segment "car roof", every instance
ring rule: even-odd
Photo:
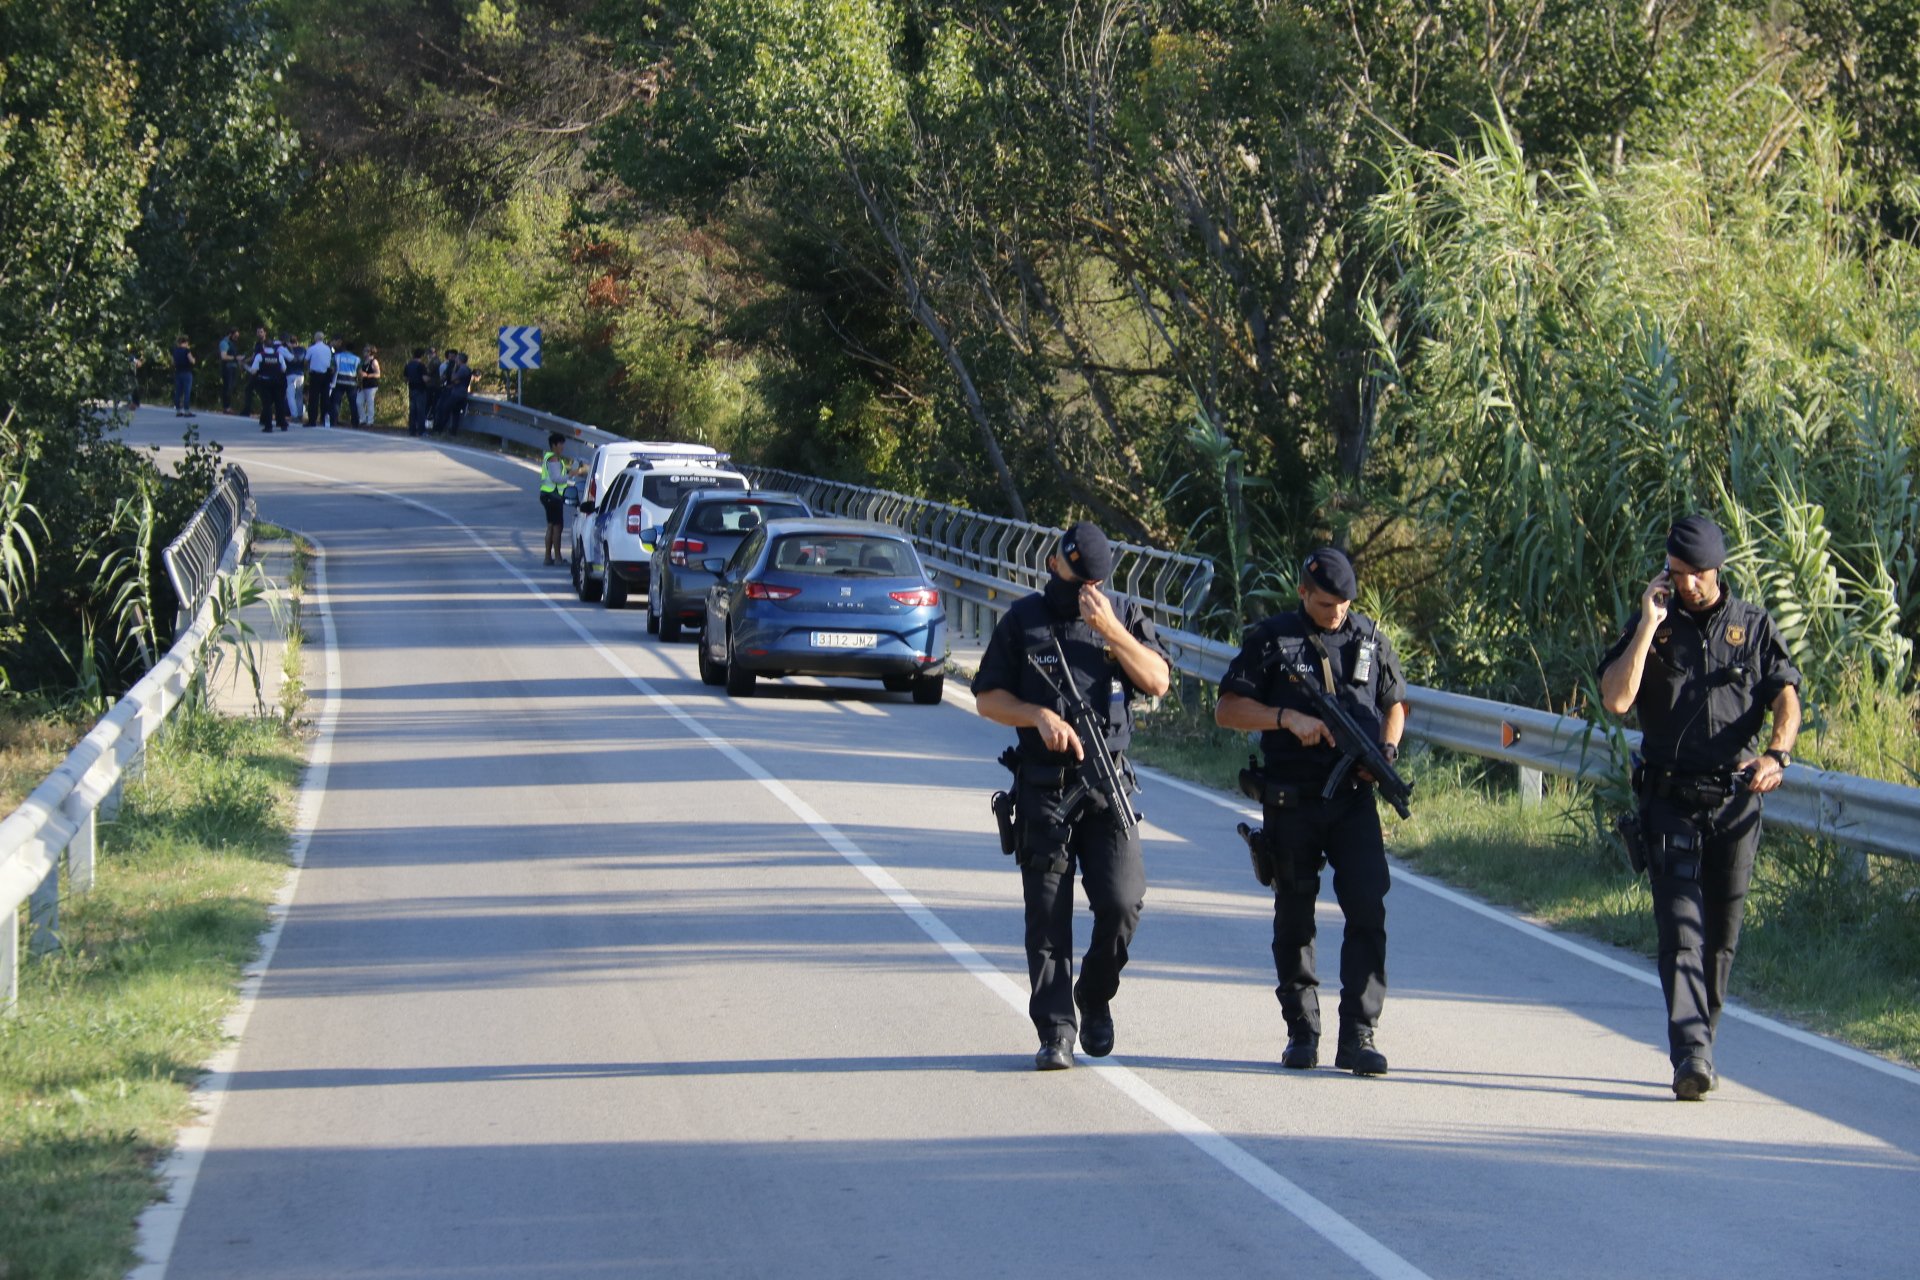
[[[761,526],[770,537],[797,534],[860,534],[885,536],[900,541],[911,543],[910,535],[897,527],[871,521],[825,517],[783,517],[768,521]]]
[[[714,447],[702,444],[679,442],[618,440],[604,443],[600,447],[614,453],[689,456],[719,456],[720,451]]]
[[[805,506],[805,501],[796,493],[789,491],[750,489],[744,491],[723,489],[705,488],[689,491],[686,497],[691,505],[709,501],[773,500],[787,500]]]

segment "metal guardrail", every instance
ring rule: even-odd
[[[982,642],[1013,601],[1044,584],[1046,559],[1061,531],[980,514],[906,495],[769,468],[739,467],[758,486],[796,491],[818,510],[891,524],[909,532],[958,606],[949,616],[956,632]],[[1408,691],[1410,737],[1461,752],[1517,765],[1525,779],[1543,774],[1597,781],[1620,776],[1641,735],[1633,731],[1609,732],[1585,720],[1414,685]],[[1766,799],[1766,823],[1832,840],[1869,852],[1920,861],[1920,789],[1795,765],[1788,770],[1783,786]],[[1188,631],[1211,585],[1211,561],[1118,543],[1122,556],[1114,577],[1117,591],[1148,607],[1180,673],[1213,683],[1222,677],[1238,646]],[[543,449],[549,428],[590,445],[624,438],[497,400],[502,426],[527,423]]]
[[[179,604],[174,631],[184,630],[202,609],[218,575],[224,551],[238,526],[251,524],[255,514],[248,478],[240,467],[231,464],[224,469],[210,494],[162,554]]]
[[[232,513],[236,515],[206,577],[193,618],[169,651],[95,726],[43,783],[0,823],[0,1012],[12,1012],[18,1003],[19,907],[30,900],[31,948],[37,953],[57,948],[60,869],[64,862],[70,891],[87,892],[95,877],[97,821],[103,811],[111,819],[122,782],[190,687],[214,631],[213,581],[236,568],[250,535],[253,511],[243,472],[233,486],[221,481]]]
[[[972,580],[991,593],[1021,595],[1039,589],[1051,574],[1046,565],[1064,530],[989,515],[922,498],[758,466],[739,467],[757,487],[796,491],[817,512],[876,521],[906,530],[936,568]],[[1143,606],[1162,630],[1174,630],[1191,621],[1204,604],[1215,569],[1210,559],[1115,541],[1115,567],[1108,581],[1114,592]]]

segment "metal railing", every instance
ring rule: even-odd
[[[1045,559],[1057,542],[1060,530],[985,515],[911,496],[769,468],[739,467],[757,486],[795,491],[819,511],[888,523],[909,532],[955,604],[948,614],[954,633],[982,643],[1012,602],[1045,583]],[[1608,730],[1577,718],[1412,685],[1408,691],[1410,737],[1458,751],[1517,765],[1524,788],[1536,794],[1542,773],[1597,782],[1623,773],[1628,753],[1640,743],[1638,732]],[[1920,861],[1920,789],[1793,765],[1782,787],[1766,799],[1766,823],[1885,855]],[[1211,583],[1214,565],[1202,558],[1117,543],[1122,556],[1114,575],[1116,590],[1149,610],[1179,672],[1213,684],[1222,677],[1238,646],[1191,631]],[[540,422],[540,447],[549,428],[590,444],[623,438],[515,405],[493,402],[504,410],[504,421]]]
[[[248,478],[240,467],[231,464],[223,470],[212,492],[162,553],[178,602],[175,632],[188,627],[206,601],[219,572],[222,558],[237,526],[251,524],[255,514]]]
[[[42,784],[0,824],[0,1012],[12,1012],[17,1004],[20,945],[19,907],[29,902],[30,947],[35,954],[57,949],[60,874],[64,864],[69,891],[87,892],[95,878],[98,819],[113,816],[122,784],[192,684],[216,625],[212,588],[219,575],[234,571],[250,537],[253,510],[244,474],[231,467],[201,513],[220,501],[234,518],[201,581],[198,533],[182,560],[185,577],[175,577],[176,592],[186,583],[200,598],[192,618],[167,654],[104,716]]]

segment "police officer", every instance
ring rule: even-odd
[[[570,479],[585,472],[585,463],[569,468],[566,458],[560,451],[566,438],[560,433],[550,431],[547,450],[543,455],[540,471],[539,499],[546,518],[544,566],[563,564],[561,552],[565,489]]]
[[[261,392],[261,432],[271,432],[276,422],[282,432],[288,431],[289,413],[287,390],[288,376],[294,357],[284,342],[263,337],[247,366],[254,386]]]
[[[1800,679],[1766,610],[1732,596],[1719,575],[1727,551],[1723,532],[1705,516],[1693,515],[1670,527],[1665,568],[1647,583],[1638,612],[1602,659],[1599,670],[1603,706],[1616,716],[1635,709],[1644,735],[1634,777],[1638,811],[1636,862],[1645,860],[1659,940],[1658,969],[1667,1005],[1673,1093],[1692,1102],[1717,1086],[1713,1039],[1726,993],[1761,829],[1762,795],[1780,786],[1801,721],[1798,687]],[[1755,757],[1751,746],[1769,709],[1773,724],[1767,750]]]
[[[1091,801],[1062,812],[1091,752],[1107,752],[1129,784],[1132,776],[1122,755],[1131,738],[1130,695],[1158,696],[1168,689],[1170,668],[1151,621],[1137,604],[1114,597],[1100,586],[1112,571],[1114,554],[1098,526],[1082,521],[1068,528],[1048,562],[1052,577],[1043,590],[1016,601],[994,630],[972,686],[979,715],[1018,730],[1018,745],[1001,758],[1015,773],[1017,848],[1025,906],[1025,942],[1031,985],[1029,1012],[1041,1042],[1035,1061],[1040,1071],[1071,1068],[1076,1026],[1083,1051],[1098,1058],[1113,1051],[1116,1030],[1110,1009],[1144,901],[1145,875],[1137,829],[1127,829],[1113,809]],[[1103,741],[1083,741],[1064,718],[1068,708],[1051,686],[1070,680],[1104,721]],[[1077,986],[1073,980],[1073,868],[1076,863],[1094,915],[1092,934]]]
[[[1373,785],[1355,770],[1329,799],[1322,795],[1342,757],[1304,688],[1308,681],[1332,696],[1362,728],[1374,734],[1390,764],[1396,759],[1405,723],[1405,681],[1392,644],[1371,619],[1350,608],[1358,585],[1351,561],[1336,548],[1321,548],[1305,559],[1298,587],[1300,607],[1252,626],[1222,681],[1215,721],[1228,729],[1261,733],[1264,830],[1276,894],[1272,948],[1278,980],[1276,991],[1289,1034],[1280,1065],[1299,1071],[1317,1066],[1321,1026],[1315,966],[1315,910],[1322,864],[1332,866],[1334,892],[1346,919],[1340,962],[1339,1034],[1334,1066],[1361,1075],[1385,1075],[1389,1064],[1374,1039],[1386,988],[1385,898],[1390,882]]]

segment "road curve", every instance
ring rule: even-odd
[[[561,570],[543,568],[531,470],[492,455],[341,430],[262,435],[240,418],[199,421],[250,474],[263,516],[321,539],[342,679],[329,775],[295,897],[232,1070],[164,1274],[205,1277],[999,1276],[1054,1271],[1121,1277],[1261,1271],[1333,1277],[1898,1276],[1920,1258],[1920,1077],[1748,1019],[1722,1026],[1723,1088],[1702,1106],[1672,1102],[1652,966],[1617,952],[1552,941],[1395,868],[1385,1079],[1278,1071],[1267,901],[1248,875],[1227,799],[1157,780],[1144,793],[1149,900],[1116,1012],[1120,1047],[1105,1064],[1056,1075],[1031,1071],[1017,876],[997,851],[986,806],[1007,732],[970,715],[963,695],[930,709],[866,686],[783,681],[742,702],[699,684],[692,647],[645,637],[642,612],[577,603]],[[177,447],[179,421],[145,410],[125,438]]]

